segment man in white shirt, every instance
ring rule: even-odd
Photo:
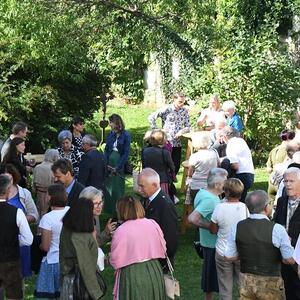
[[[252,185],[254,181],[254,167],[251,152],[246,142],[243,138],[239,137],[239,133],[232,127],[227,126],[223,128],[224,137],[223,135],[224,141],[227,145],[226,150],[226,157],[230,162],[231,168],[237,172],[233,177],[240,179],[244,186],[244,190],[241,197],[240,201],[244,203],[248,191]]]
[[[22,210],[8,204],[7,202],[9,190],[12,185],[12,178],[6,174],[0,174],[0,218],[1,222],[0,231],[0,285],[5,291],[7,299],[23,299],[22,278],[21,272],[20,251],[19,246],[27,245],[28,246],[32,244],[33,236],[26,218]]]

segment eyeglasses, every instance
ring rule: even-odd
[[[102,201],[98,201],[100,202],[95,202],[93,203],[95,207],[99,207],[105,203]]]

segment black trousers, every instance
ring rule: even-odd
[[[241,173],[239,174],[235,174],[234,178],[240,179],[244,186],[244,189],[242,194],[241,197],[240,201],[244,203],[245,203],[245,199],[247,195],[248,190],[249,190],[252,185],[254,181],[254,174],[248,173]]]
[[[281,274],[284,281],[286,300],[300,300],[300,280],[297,273],[296,268],[296,263],[294,266],[282,264]]]
[[[182,147],[172,147],[172,159],[174,163],[175,167],[175,174],[177,175],[178,172],[180,168],[181,159]]]

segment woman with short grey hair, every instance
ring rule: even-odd
[[[214,209],[221,202],[219,197],[222,193],[226,177],[218,171],[222,171],[216,168],[213,172],[209,172],[207,180],[207,189],[201,188],[197,194],[194,201],[194,211],[188,216],[188,221],[199,228],[200,242],[203,249],[203,258],[201,287],[205,295],[205,299],[213,299],[213,292],[219,292],[215,258],[217,235],[209,233],[209,225]]]
[[[72,164],[75,178],[77,178],[77,177],[79,170],[79,164],[81,160],[81,158],[84,153],[77,147],[73,145],[72,144],[72,133],[68,130],[63,130],[59,133],[58,137],[58,141],[61,147],[57,149],[59,153],[59,158],[64,158],[70,160]]]
[[[44,159],[42,163],[35,166],[33,170],[33,187],[36,193],[36,200],[37,200],[36,204],[40,217],[47,213],[49,208],[47,192],[49,186],[54,183],[54,178],[52,173],[51,168],[54,162],[59,159],[59,153],[57,149],[47,149],[44,155]]]
[[[197,137],[192,140],[193,146],[197,151],[190,156],[189,161],[188,177],[191,178],[190,183],[190,191],[191,199],[193,202],[196,195],[200,188],[207,188],[207,180],[209,172],[212,168],[216,168],[219,164],[219,157],[217,151],[208,148],[210,140],[209,133],[204,133],[195,136]]]
[[[101,233],[100,228],[100,226],[99,217],[102,211],[104,203],[103,195],[103,191],[92,186],[89,186],[84,188],[81,192],[79,196],[79,198],[84,198],[88,199],[92,201],[94,205],[93,213],[94,217],[95,231],[95,235],[97,242],[100,247],[102,246],[111,240],[111,236],[114,231],[116,228],[116,222],[112,222],[112,219],[109,219],[104,230]]]

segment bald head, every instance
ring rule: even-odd
[[[160,178],[158,173],[154,170],[150,168],[144,168],[140,173],[138,177],[138,185],[140,194],[144,197],[149,197],[153,195],[160,187]]]

